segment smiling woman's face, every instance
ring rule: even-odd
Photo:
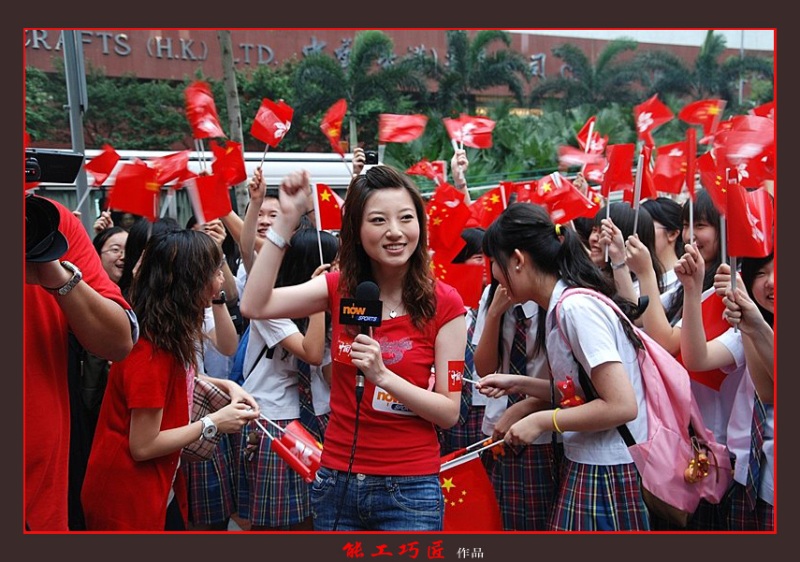
[[[124,265],[125,251],[125,246],[128,236],[128,232],[119,232],[109,237],[104,243],[100,254],[102,265],[109,277],[114,283],[118,283],[122,275],[122,270]]]

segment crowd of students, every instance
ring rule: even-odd
[[[71,379],[73,451],[67,456],[70,430],[62,426],[47,467],[34,457],[42,452],[32,416],[41,410],[26,393],[26,525],[31,530],[225,530],[232,521],[252,531],[442,531],[445,508],[439,480],[440,456],[488,438],[505,441],[501,452],[484,452],[482,459],[494,487],[506,531],[643,531],[670,527],[647,511],[636,467],[616,427],[626,423],[637,442],[647,435],[647,415],[637,357],[641,345],[625,320],[601,300],[583,294],[564,299],[556,318],[556,304],[568,288],[588,288],[613,300],[625,314],[692,371],[721,370],[721,384],[690,381],[706,425],[735,458],[733,487],[720,504],[701,503],[688,528],[702,531],[774,529],[773,386],[774,257],[741,259],[741,272],[732,272],[723,258],[719,215],[705,190],[682,205],[670,198],[647,199],[635,212],[628,203],[612,203],[591,221],[555,224],[543,207],[514,202],[486,229],[469,227],[462,235],[466,245],[453,263],[492,263],[478,308],[467,308],[457,290],[432,277],[424,201],[412,180],[388,165],[364,167],[364,150],[357,149],[341,229],[336,235],[314,229],[311,177],[301,170],[286,177],[275,192],[267,189],[259,170],[249,182],[250,204],[242,220],[235,212],[205,224],[139,220],[126,232],[103,213],[95,225],[94,254],[82,250],[83,288],[60,295],[59,261],[27,265],[26,307],[26,376],[51,397],[66,389],[64,352],[36,361],[29,343],[34,319],[52,317],[52,329],[39,340],[60,347],[71,327],[82,366]],[[315,480],[308,484],[271,445],[296,420],[324,444]],[[366,329],[339,321],[341,299],[353,298],[364,282],[374,283],[383,308],[381,325]],[[197,376],[230,394],[231,404],[195,422],[188,413]],[[729,330],[706,342],[701,305],[713,292],[722,297]],[[762,468],[755,498],[747,485],[753,413],[763,417]],[[210,461],[190,462],[180,454],[183,446],[216,433],[224,434]],[[454,183],[468,201],[465,152],[453,155]],[[70,260],[78,248],[92,246],[56,203],[70,233]],[[460,391],[448,382],[449,366],[464,362],[466,383]],[[598,397],[588,401],[578,379],[579,368],[588,374]],[[575,388],[573,400],[565,406],[558,388]],[[64,425],[67,406],[54,398]],[[119,336],[118,348],[97,341]],[[232,379],[237,355],[242,379]],[[83,319],[93,302],[95,321]],[[731,275],[741,275],[732,291]]]

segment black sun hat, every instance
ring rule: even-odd
[[[59,230],[60,218],[59,211],[49,200],[32,194],[25,197],[26,225],[26,261],[39,263],[53,261],[64,255],[68,248],[68,242]]]

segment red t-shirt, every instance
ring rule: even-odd
[[[145,461],[134,461],[128,443],[132,408],[163,408],[161,431],[189,424],[189,415],[186,378],[186,369],[174,356],[155,348],[143,335],[126,359],[112,365],[87,468],[81,495],[88,530],[142,530],[163,531],[170,488],[178,465],[180,450],[161,457]]]
[[[24,284],[24,340],[24,397],[25,519],[32,531],[68,531],[68,468],[70,421],[69,394],[67,381],[68,339],[67,319],[52,294],[39,286]],[[67,208],[52,200],[60,214],[60,231],[67,239],[69,247],[62,259],[73,263],[83,272],[83,280],[100,294],[118,303],[126,309],[131,309],[122,296],[119,287],[109,279],[83,225]]]
[[[366,379],[361,405],[355,456],[352,471],[376,475],[417,475],[438,474],[440,467],[439,442],[434,424],[418,416],[395,413],[399,408],[388,395]],[[420,332],[413,326],[409,314],[392,319],[384,317],[380,327],[374,328],[373,337],[380,343],[384,364],[392,371],[417,386],[428,389],[435,358],[435,342],[439,329],[454,318],[465,313],[463,301],[458,291],[438,280],[435,284],[436,312],[434,319]],[[334,360],[332,368],[331,405],[330,421],[326,431],[321,465],[338,470],[347,470],[353,441],[356,405],[355,396],[355,367]],[[334,358],[345,327],[339,324],[339,308],[340,296],[338,292],[339,272],[326,273],[332,317],[332,354]]]

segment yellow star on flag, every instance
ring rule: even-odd
[[[444,481],[441,486],[443,488],[447,491],[449,492],[451,488],[455,487],[454,482],[453,484],[452,478],[444,478]]]
[[[321,199],[326,202],[330,200],[331,198],[330,192],[324,191],[320,196]]]

